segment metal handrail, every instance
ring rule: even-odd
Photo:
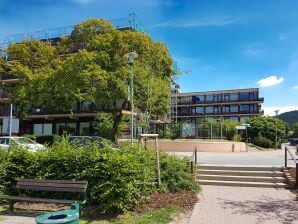
[[[197,162],[197,148],[196,146],[193,152],[190,164],[191,164],[191,173],[194,174],[194,167],[196,166]]]
[[[288,153],[294,162],[296,167],[296,188],[298,188],[298,179],[297,181],[298,177],[298,161],[292,153],[288,148],[289,147],[285,147],[285,168],[289,167],[288,166],[287,162],[288,158]]]

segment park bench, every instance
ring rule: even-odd
[[[15,187],[19,191],[19,196],[3,195],[1,198],[10,202],[10,210],[13,210],[14,203],[19,202],[31,202],[46,203],[69,204],[77,203],[80,204],[85,204],[87,199],[86,192],[87,187],[88,183],[87,181],[65,180],[52,180],[30,179],[19,179]],[[25,191],[29,192],[35,191],[58,192],[72,193],[78,195],[81,200],[67,200],[63,199],[43,198],[30,197],[23,194],[23,196],[20,191]]]

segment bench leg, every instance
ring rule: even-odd
[[[9,205],[9,209],[12,213],[13,211],[15,202],[14,201],[10,201]]]

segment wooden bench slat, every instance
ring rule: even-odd
[[[27,187],[27,186],[25,187],[18,187],[18,189],[29,190],[43,190],[48,191],[65,192],[69,192],[84,193],[85,191],[85,189],[75,188],[64,188],[54,187],[38,186],[33,186]]]
[[[16,201],[31,202],[35,202],[52,203],[69,204],[71,204],[76,202],[78,201],[72,200],[55,199],[37,198],[25,197],[11,196],[5,195],[0,197],[3,199],[6,199],[12,201]]]
[[[86,189],[87,185],[73,183],[69,184],[53,183],[40,183],[28,182],[24,182],[20,183],[18,182],[16,186],[16,188],[22,187],[22,188],[26,187],[30,188],[32,186],[48,187],[65,188],[71,188]]]
[[[34,179],[20,179],[22,180],[18,180],[18,182],[33,182],[48,183],[64,183],[66,184],[71,183],[84,184],[88,184],[88,181],[74,180],[50,180]]]

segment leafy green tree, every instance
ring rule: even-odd
[[[275,139],[276,131],[277,130],[278,141],[281,143],[281,141],[282,141],[288,137],[288,133],[289,127],[286,123],[278,119],[273,117],[259,116],[254,116],[256,117],[252,117],[246,122],[250,124],[250,128],[248,128],[248,131],[249,135],[252,139],[264,137],[268,139],[272,142],[275,143]]]
[[[139,53],[134,65],[134,105],[142,111],[149,111],[153,114],[161,115],[169,111],[170,84],[172,68],[172,60],[167,48],[163,43],[153,41],[150,36],[144,33],[129,31],[120,31],[114,28],[110,22],[98,19],[90,19],[76,25],[69,37],[63,37],[60,43],[55,45],[40,41],[27,41],[10,45],[8,49],[10,64],[14,63],[9,73],[18,75],[22,80],[12,93],[13,99],[19,103],[20,116],[31,112],[36,108],[44,108],[45,110],[72,113],[73,105],[77,102],[91,102],[101,105],[110,105],[112,109],[113,125],[112,134],[114,140],[117,136],[120,123],[123,117],[123,110],[130,108],[128,87],[130,79],[130,69],[124,54],[134,51]],[[148,84],[152,90],[148,95]],[[5,68],[0,62],[0,70]]]
[[[291,128],[293,132],[292,136],[294,137],[298,137],[298,122],[294,123],[291,125]]]

